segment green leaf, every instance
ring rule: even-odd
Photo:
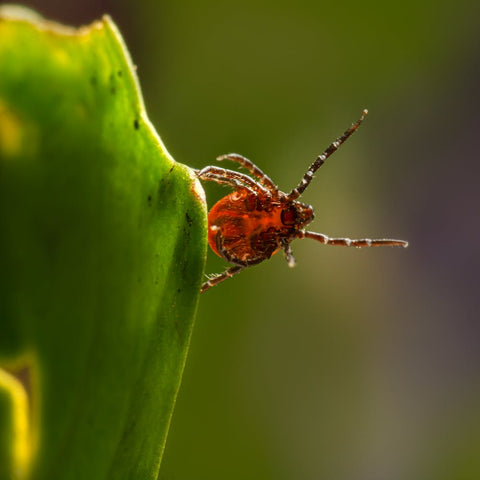
[[[146,116],[133,65],[116,27],[108,17],[78,30],[45,21],[27,9],[0,7],[0,361],[5,370],[0,372],[0,478],[67,479],[156,479],[187,352],[203,273],[206,247],[206,226],[203,193],[191,170],[171,159]]]

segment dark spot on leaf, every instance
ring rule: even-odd
[[[118,77],[122,77],[123,73],[121,70],[118,70],[117,73]]]
[[[181,331],[178,324],[178,320],[175,318],[174,322],[174,326],[176,331],[179,338],[183,345],[182,331],[181,333]],[[177,291],[178,293],[178,290]]]
[[[113,96],[116,92],[116,89],[113,85],[110,90],[110,92]]]
[[[174,209],[177,202],[177,195],[168,195],[172,188],[175,188],[175,184],[172,181],[168,175],[164,175],[159,181],[158,186],[158,190],[156,196],[158,198],[158,202],[162,203],[164,199],[168,198],[168,202],[171,204]]]
[[[152,204],[152,195],[149,195],[148,198],[148,203],[150,207]]]
[[[189,215],[187,211],[185,214],[185,218],[189,226],[191,226],[193,222],[192,218]]]
[[[175,166],[176,165],[172,165],[172,166],[169,171],[170,174],[173,170]]]
[[[135,119],[133,123],[135,130],[138,130],[139,128],[139,123],[138,119]]]
[[[124,438],[128,438],[131,433],[134,429],[136,425],[136,421],[131,421],[127,426],[122,436]]]

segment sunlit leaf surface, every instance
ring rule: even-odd
[[[45,21],[29,11],[3,7],[0,11],[0,353],[2,368],[0,380],[0,478],[64,479],[156,478],[175,399],[178,391],[198,299],[205,258],[205,211],[201,190],[188,168],[172,161],[146,116],[134,70],[119,32],[108,17],[78,31]]]

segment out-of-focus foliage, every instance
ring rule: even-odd
[[[0,363],[7,370],[0,370],[0,479],[156,479],[187,351],[203,273],[205,253],[205,209],[198,184],[188,168],[172,160],[148,120],[130,58],[116,27],[108,17],[78,30],[45,21],[28,10],[2,6],[0,14]]]

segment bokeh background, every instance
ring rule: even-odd
[[[118,24],[136,64],[149,115],[170,152],[178,161],[197,168],[213,163],[217,155],[233,151],[249,156],[286,191],[297,184],[310,162],[367,107],[370,112],[362,128],[321,169],[303,199],[317,208],[312,229],[334,236],[407,238],[410,249],[357,250],[323,246],[308,240],[293,243],[298,266],[290,270],[280,255],[203,294],[161,472],[161,480],[271,479],[400,480],[480,479],[480,252],[480,100],[480,3],[472,0],[387,2],[376,0],[332,2],[314,0],[284,1],[156,0],[120,1],[34,0],[24,3],[50,18],[74,25],[86,24],[108,12]],[[220,187],[205,185],[210,205],[227,192]],[[208,272],[220,272],[225,264],[209,253]]]

